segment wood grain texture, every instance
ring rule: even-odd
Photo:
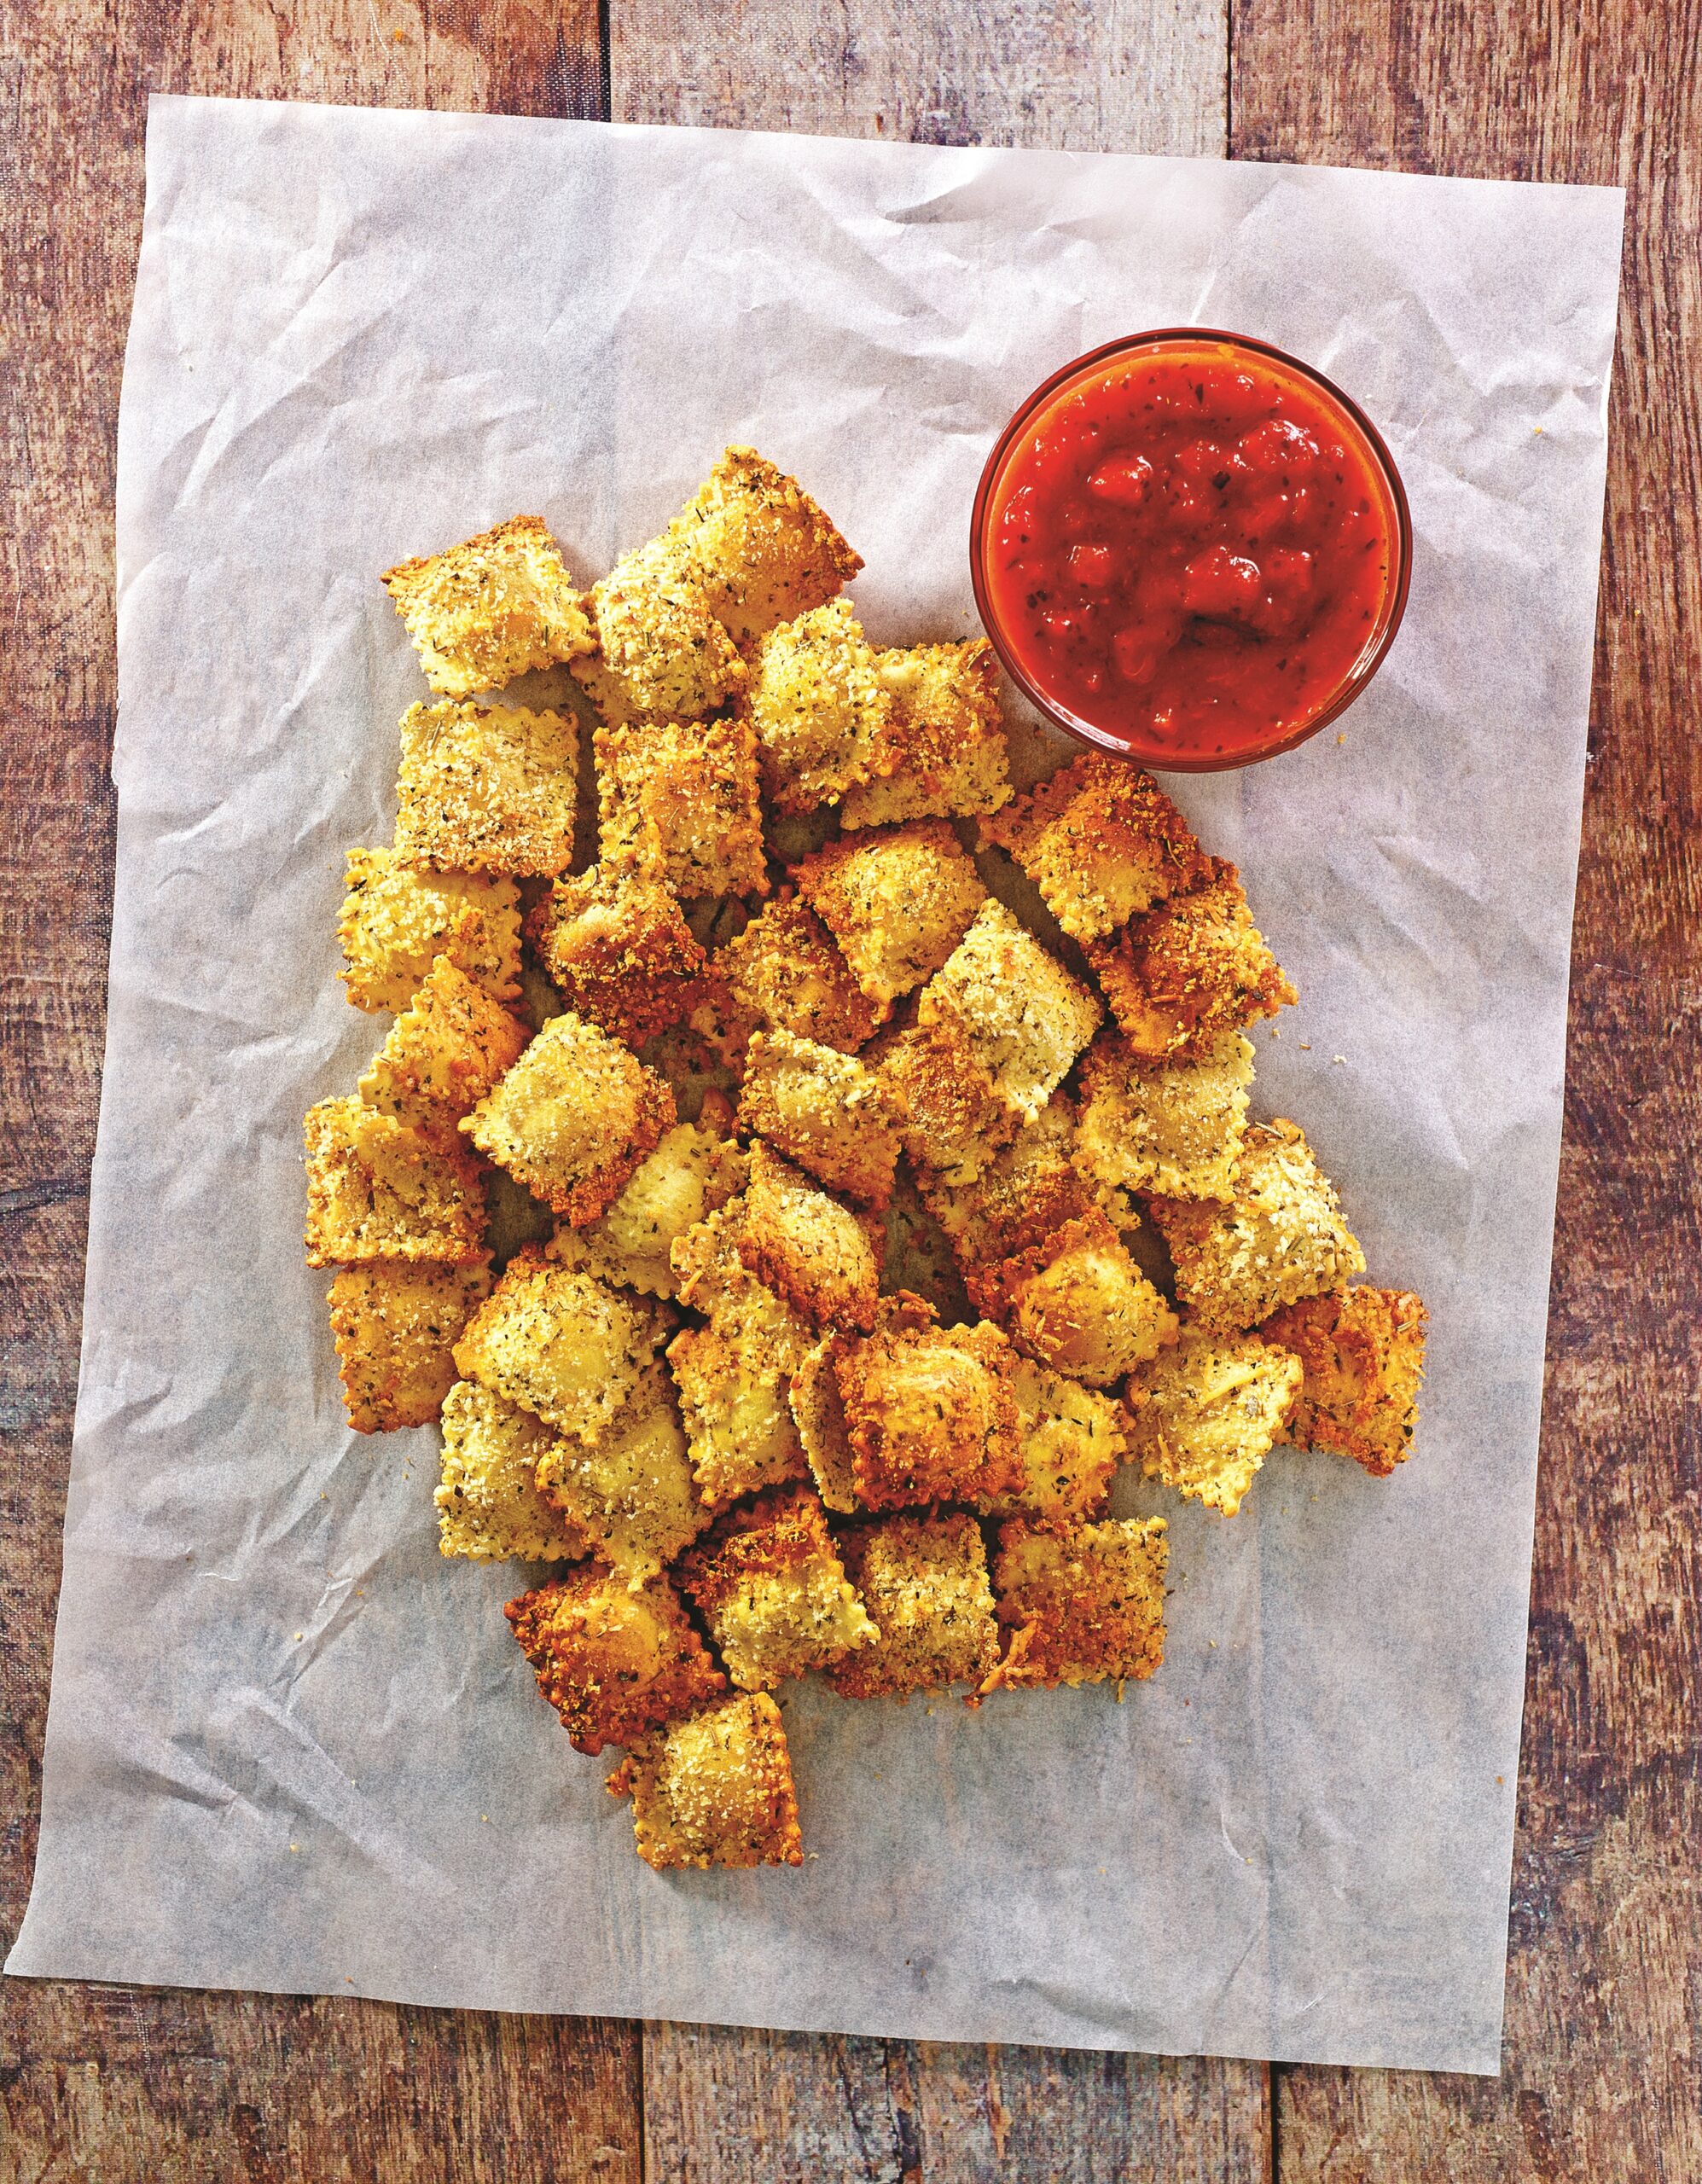
[[[52,5],[0,4],[0,209],[7,237],[0,305],[0,426],[4,453],[0,555],[0,1925],[9,1943],[22,1911],[32,1850],[78,1334],[88,1178],[97,1101],[112,875],[112,466],[119,376],[141,214],[143,106],[148,89],[548,113],[601,112],[602,69],[595,1],[497,0],[420,7],[392,0],[232,0],[189,9],[55,0]],[[400,2009],[377,2003],[9,1982],[0,1990],[0,2181],[171,2184],[398,2184],[439,2175],[468,2183],[517,2175],[563,2184],[636,2184],[642,2168],[638,2030],[629,2025]]]
[[[1590,0],[1562,9],[1526,0],[1483,9],[1456,0],[1235,0],[1232,80],[1233,149],[1239,154],[1629,185],[1628,242],[1613,407],[1603,598],[1574,952],[1565,1135],[1555,1255],[1502,2077],[1499,2082],[1305,2068],[1279,2072],[1278,2154],[1284,2184],[1361,2184],[1432,2176],[1473,2184],[1702,2178],[1702,1818],[1694,1707],[1701,1665],[1695,1393],[1702,1368],[1702,1228],[1693,1153],[1701,1131],[1702,749],[1696,735],[1697,630],[1702,627],[1702,430],[1696,397],[1702,349],[1702,6]]]

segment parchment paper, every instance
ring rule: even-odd
[[[92,1200],[84,1339],[36,1879],[12,1972],[380,1995],[421,2002],[1487,2071],[1497,2065],[1538,1419],[1621,210],[1620,193],[1331,171],[162,99],[150,108],[146,224],[122,402],[119,456],[119,823],[107,1068]],[[1215,848],[1244,863],[1257,914],[1304,998],[1259,1044],[1256,1112],[1303,1119],[1381,1280],[1419,1288],[1432,1312],[1431,1368],[1417,1454],[1387,1483],[1332,1456],[1275,1453],[1233,1523],[1125,1479],[1122,1505],[1170,1515],[1174,1587],[1166,1665],[1118,1705],[1107,1690],[852,1706],[808,1684],[783,1693],[810,1859],[799,1871],[657,1876],[634,1856],[630,1819],[543,1709],[498,1612],[525,1573],[439,1560],[430,1432],[366,1441],[344,1430],[320,1276],[301,1264],[301,1112],[352,1081],[384,1029],[343,1001],[334,930],[346,846],[389,839],[397,717],[421,686],[376,572],[523,508],[543,513],[587,580],[670,514],[726,441],[751,440],[804,478],[868,561],[853,596],[877,641],[909,642],[967,628],[967,514],[985,447],[1020,395],[1065,358],[1124,331],[1191,320],[1265,335],[1334,374],[1384,427],[1410,488],[1419,542],[1408,622],[1372,694],[1298,754],[1179,794]]]

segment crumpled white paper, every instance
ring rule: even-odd
[[[1622,201],[1619,192],[1163,160],[959,149],[160,98],[149,112],[147,216],[123,395],[119,456],[119,822],[107,1072],[94,1178],[83,1361],[35,1886],[11,1972],[921,2036],[1493,2071],[1497,2065],[1535,1468]],[[344,1429],[319,1276],[301,1264],[300,1114],[353,1079],[383,1029],[343,1001],[334,930],[346,846],[389,839],[397,717],[421,685],[377,572],[523,508],[543,514],[586,579],[666,519],[727,441],[750,440],[804,479],[868,561],[853,596],[876,639],[907,642],[969,627],[967,509],[987,445],[1019,397],[1064,359],[1124,332],[1183,321],[1267,336],[1335,375],[1382,426],[1410,489],[1418,543],[1407,624],[1372,694],[1299,753],[1178,793],[1214,847],[1243,863],[1256,912],[1304,997],[1259,1045],[1256,1112],[1303,1119],[1381,1280],[1420,1289],[1433,1315],[1430,1377],[1414,1458],[1386,1483],[1332,1456],[1275,1454],[1233,1523],[1125,1478],[1124,1503],[1170,1516],[1174,1592],[1166,1665],[1118,1705],[1107,1689],[852,1706],[808,1684],[783,1693],[810,1858],[799,1871],[658,1876],[634,1856],[630,1820],[543,1708],[499,1612],[523,1573],[439,1560],[430,1432],[364,1441]]]

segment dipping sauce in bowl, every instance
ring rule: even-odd
[[[1038,709],[1078,738],[1165,770],[1221,770],[1287,751],[1339,715],[1365,686],[1391,643],[1405,604],[1411,555],[1410,520],[1398,473],[1376,430],[1351,400],[1310,368],[1268,345],[1208,328],[1140,334],[1080,357],[1036,391],[1014,415],[990,456],[976,497],[971,545],[973,580],[983,622],[1009,674]]]

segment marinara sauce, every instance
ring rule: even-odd
[[[1212,770],[1287,749],[1351,701],[1387,648],[1405,600],[1410,532],[1401,483],[1380,439],[1353,405],[1307,367],[1261,344],[1197,329],[1123,342],[1081,360],[1031,397],[993,452],[978,495],[973,550],[977,595],[985,624],[1014,679],[1065,728],[1163,768]]]

